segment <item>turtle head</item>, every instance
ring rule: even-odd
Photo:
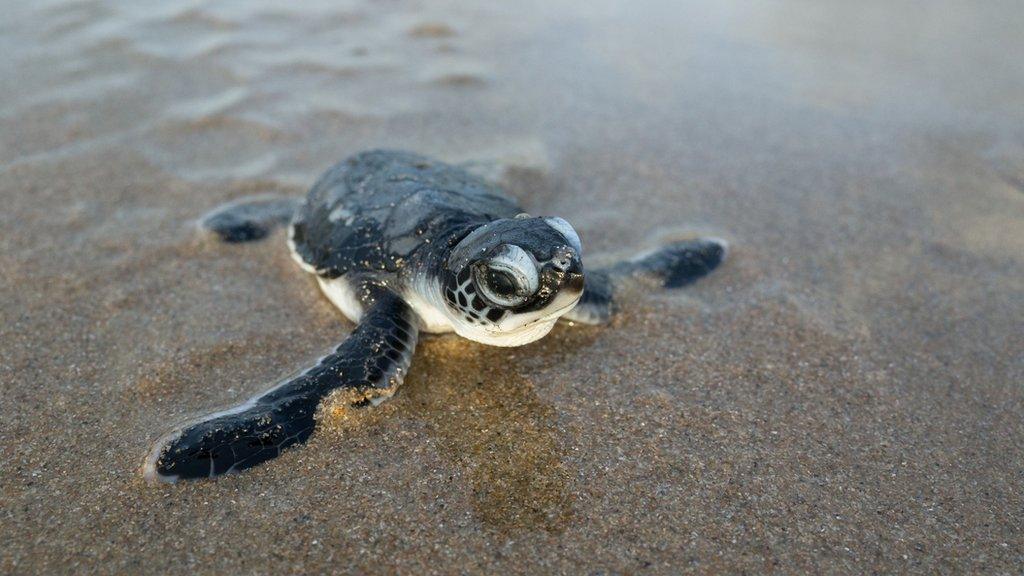
[[[496,346],[519,346],[541,338],[549,332],[558,318],[573,308],[582,296],[584,280],[579,236],[567,221],[553,217],[531,217],[524,214],[515,218],[497,220],[477,228],[457,244],[450,254],[442,281],[442,291],[447,313],[457,333],[469,339]]]

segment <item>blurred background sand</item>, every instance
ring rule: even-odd
[[[5,1],[0,38],[0,573],[438,573],[919,572],[1016,573],[1024,561],[1024,105],[1024,16],[1017,2],[605,0],[241,2]],[[247,397],[320,355],[352,329],[289,259],[282,233],[249,247],[206,244],[195,235],[194,219],[225,200],[262,191],[300,195],[331,162],[368,147],[402,148],[490,167],[534,213],[563,215],[580,230],[591,264],[687,234],[712,233],[733,241],[731,259],[716,274],[683,292],[638,294],[611,328],[564,327],[525,349],[492,349],[449,337],[427,339],[402,390],[389,404],[326,427],[307,445],[253,471],[212,482],[149,487],[138,470],[149,444],[179,419]]]

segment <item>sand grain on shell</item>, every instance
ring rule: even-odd
[[[227,5],[9,2],[0,29],[0,393],[0,573],[654,573],[1015,573],[1022,563],[1024,411],[1024,195],[1019,194],[1024,136],[1021,13],[1011,6],[954,0],[937,5],[622,1],[412,4],[367,2]],[[406,148],[475,167],[503,180],[533,214],[566,216],[580,231],[591,263],[693,232],[724,236],[733,244],[730,261],[710,278],[681,292],[638,294],[608,329],[566,325],[522,350],[491,349],[451,338],[424,339],[405,386],[379,408],[332,418],[308,445],[258,469],[213,483],[145,486],[138,472],[150,443],[179,420],[246,398],[329,350],[351,329],[289,258],[282,233],[253,245],[221,245],[195,236],[196,219],[225,201],[253,194],[300,195],[331,162],[377,145]]]

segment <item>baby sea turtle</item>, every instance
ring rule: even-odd
[[[284,448],[306,441],[315,429],[318,409],[326,398],[355,408],[375,405],[393,395],[407,373],[420,332],[453,332],[476,342],[499,346],[521,346],[545,336],[560,318],[591,324],[607,322],[616,310],[615,296],[628,281],[646,278],[669,288],[683,286],[707,274],[724,260],[727,245],[718,239],[700,239],[669,244],[647,255],[584,273],[581,240],[571,225],[560,217],[530,217],[498,187],[458,167],[407,152],[373,151],[354,155],[331,168],[316,182],[303,203],[279,198],[258,198],[230,204],[205,217],[200,224],[228,243],[262,239],[275,225],[289,223],[288,242],[295,261],[315,276],[325,295],[357,326],[335,350],[308,369],[240,405],[196,419],[159,439],[143,465],[146,479],[172,482],[182,478],[213,477],[249,468],[279,455]]]

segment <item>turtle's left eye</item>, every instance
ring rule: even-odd
[[[524,303],[536,292],[539,282],[536,265],[533,258],[520,247],[513,245],[504,245],[488,260],[479,264],[475,269],[474,280],[482,295],[493,304],[508,308],[518,306]]]
[[[517,287],[516,282],[512,274],[502,270],[493,268],[488,270],[486,283],[492,292],[496,295],[507,298],[514,298],[517,291]]]

